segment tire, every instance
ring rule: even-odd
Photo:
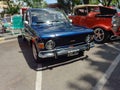
[[[79,54],[80,57],[84,56],[84,51],[80,51]]]
[[[103,43],[107,40],[108,40],[109,35],[110,36],[108,32],[101,28],[95,28],[94,31],[94,41],[97,43]]]
[[[25,37],[25,34],[24,29],[21,29],[21,31],[22,41],[27,41]]]
[[[32,43],[32,52],[34,60],[36,63],[40,63],[39,62],[38,52],[34,43]]]
[[[22,40],[23,42],[27,40],[26,39],[24,35],[22,35]]]

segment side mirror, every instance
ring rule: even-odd
[[[28,24],[28,21],[24,21],[25,24]]]

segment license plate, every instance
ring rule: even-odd
[[[79,54],[79,49],[75,49],[77,50],[72,50],[68,51],[68,58],[70,56],[74,56]]]

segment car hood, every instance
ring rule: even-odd
[[[63,25],[65,26],[48,26],[44,27],[38,26],[32,26],[32,27],[35,31],[38,36],[42,38],[52,38],[62,36],[66,36],[75,35],[76,33],[76,35],[80,34],[84,34],[93,33],[93,31],[94,30],[83,27],[71,26],[73,25],[69,26]]]

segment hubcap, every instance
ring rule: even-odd
[[[105,35],[103,29],[99,28],[98,28],[94,30],[94,37],[95,41],[99,41],[97,42],[103,41],[105,36],[103,35]]]

